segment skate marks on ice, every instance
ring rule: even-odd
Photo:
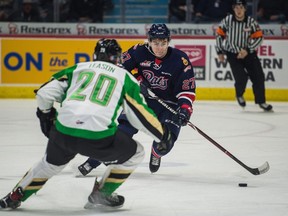
[[[126,201],[122,209],[110,211],[101,209],[85,210],[84,206],[90,193],[96,176],[102,175],[104,170],[101,166],[93,172],[94,177],[74,178],[74,169],[69,166],[63,172],[49,180],[41,190],[24,202],[20,208],[13,211],[0,211],[0,216],[21,216],[25,215],[46,216],[84,216],[88,215],[107,216],[174,216],[179,215],[200,216],[241,216],[245,215],[254,216],[269,216],[273,215],[288,216],[287,210],[288,206],[288,174],[287,169],[288,159],[287,155],[288,149],[287,121],[288,117],[288,103],[273,103],[274,113],[263,112],[260,108],[247,105],[247,111],[241,111],[235,102],[207,102],[197,101],[194,106],[194,112],[190,121],[250,166],[255,167],[267,160],[271,166],[270,171],[260,176],[253,176],[199,135],[189,127],[184,127],[172,151],[163,159],[159,171],[153,174],[149,172],[148,162],[151,145],[151,140],[144,136],[137,138],[145,147],[146,157],[143,162],[119,189],[117,193],[124,196]],[[38,120],[35,114],[35,103],[28,100],[23,100],[13,103],[3,99],[0,103],[0,134],[0,171],[0,195],[5,196],[19,180],[24,173],[43,155],[47,140],[41,133]],[[70,162],[79,165],[87,158],[83,157]],[[247,183],[248,187],[237,187],[240,182]],[[13,157],[13,162],[9,163]]]

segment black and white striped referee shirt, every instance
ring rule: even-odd
[[[217,30],[216,43],[216,50],[217,54],[222,54],[226,52],[239,53],[241,49],[245,49],[250,53],[254,52],[261,44],[263,40],[263,33],[255,19],[247,15],[243,21],[237,21],[234,15],[227,15],[221,22]]]

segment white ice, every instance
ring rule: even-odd
[[[191,122],[229,151],[242,162],[251,167],[259,167],[267,160],[271,167],[269,171],[262,175],[255,176],[250,173],[189,126],[184,127],[174,148],[170,154],[162,158],[162,164],[160,170],[154,174],[149,173],[148,163],[150,152],[151,138],[141,133],[134,137],[145,146],[146,154],[144,161],[131,176],[117,191],[127,199],[122,209],[112,211],[96,209],[87,211],[83,207],[92,188],[95,176],[100,176],[106,168],[102,165],[88,177],[83,178],[75,177],[77,166],[87,159],[82,156],[78,156],[64,169],[62,173],[50,179],[38,193],[22,203],[21,207],[15,210],[0,210],[0,215],[19,215],[40,216],[44,215],[83,216],[89,215],[130,216],[228,216],[288,216],[288,103],[280,102],[272,102],[275,111],[271,113],[264,112],[251,101],[247,102],[247,106],[244,111],[233,101],[197,101],[194,106],[194,113],[191,118]],[[35,100],[27,99],[23,100],[0,100],[0,195],[2,199],[17,183],[29,168],[43,156],[47,140],[41,133],[38,120],[35,115],[36,105]],[[247,183],[249,187],[238,187],[238,183]]]

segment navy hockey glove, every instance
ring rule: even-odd
[[[44,135],[48,138],[49,138],[49,133],[51,128],[54,123],[54,121],[56,117],[56,110],[53,106],[50,111],[46,113],[45,113],[38,108],[36,114],[40,121],[40,123],[41,129]]]
[[[174,141],[173,142],[171,131],[166,127],[168,126],[163,125],[164,131],[163,137],[162,138],[160,142],[156,144],[158,145],[156,146],[157,150],[161,153],[160,154],[164,155],[168,153],[171,149],[173,147]]]
[[[176,120],[175,120],[178,124],[179,125],[183,126],[187,125],[188,122],[192,114],[193,110],[194,109],[190,106],[186,104],[184,104],[179,108],[177,109],[178,113],[176,116]]]

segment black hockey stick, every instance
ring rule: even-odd
[[[244,168],[254,175],[258,175],[266,173],[270,168],[269,164],[267,161],[261,166],[256,168],[252,168],[243,163],[227,150],[214,140],[196,126],[192,123],[189,120],[187,125],[188,125],[192,128],[209,141],[227,155]],[[151,99],[153,99],[157,100],[160,104],[166,108],[175,115],[178,114],[175,110],[166,103],[160,98],[155,95],[152,91],[148,89],[149,94],[151,97]]]

